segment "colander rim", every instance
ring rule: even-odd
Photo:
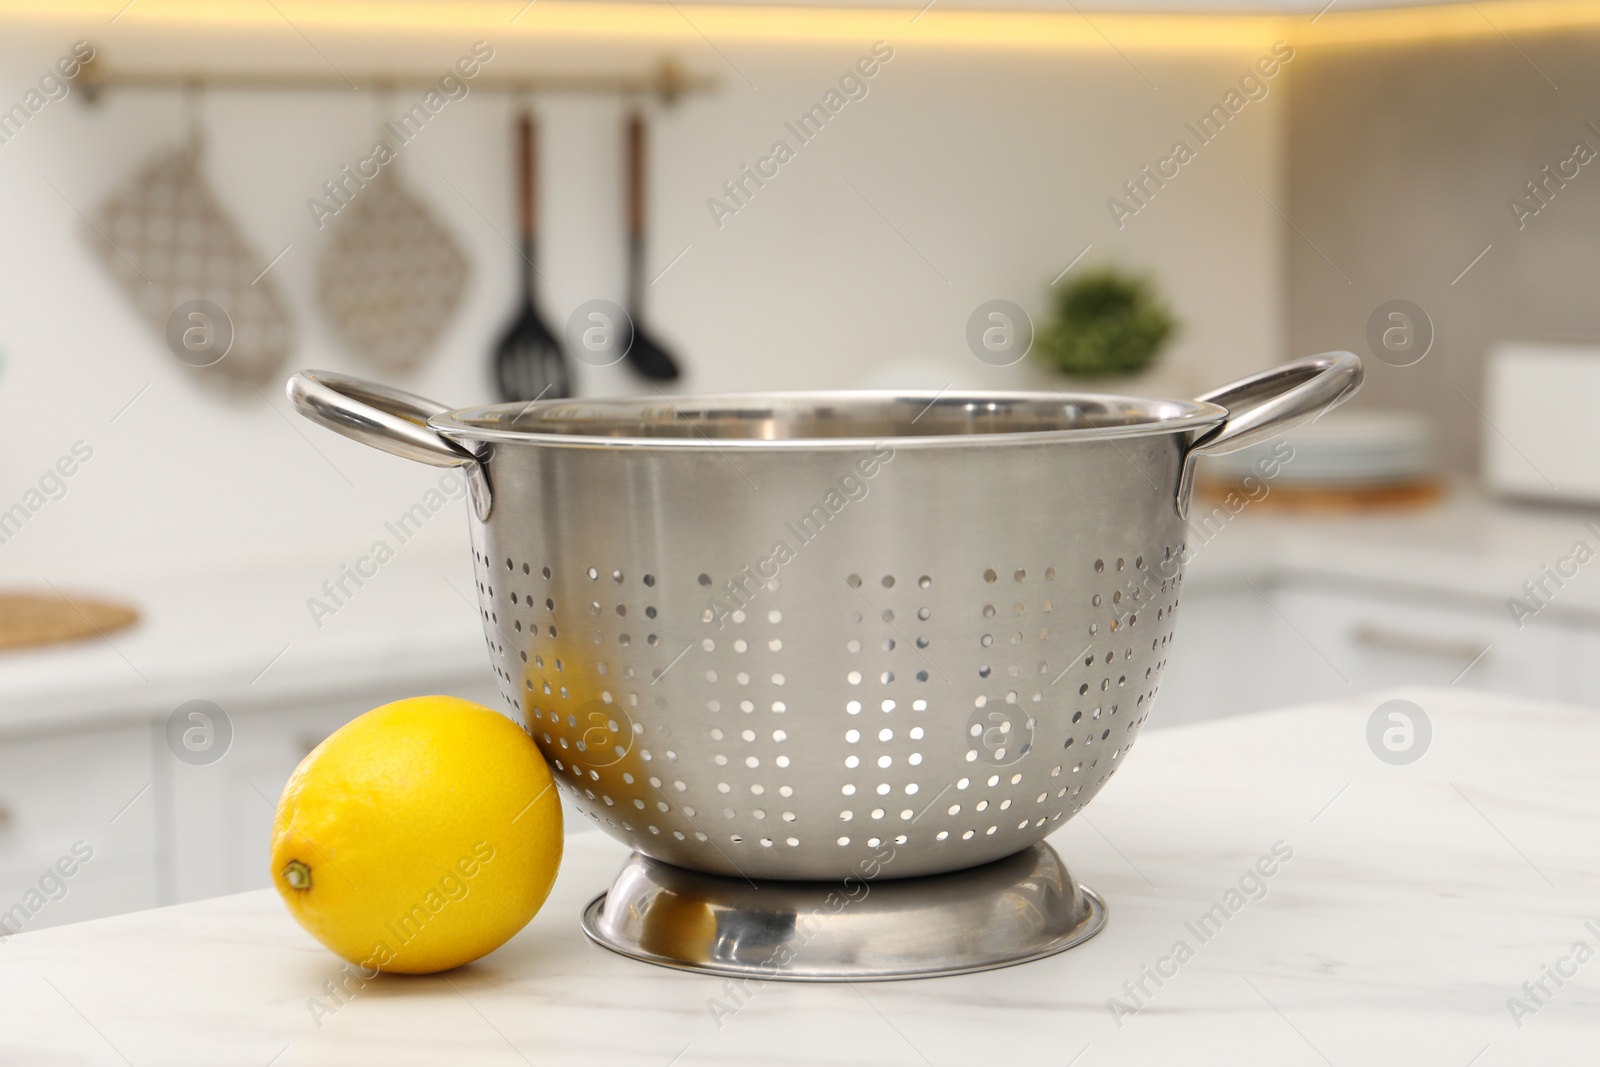
[[[821,449],[857,450],[888,442],[896,449],[1009,446],[1155,436],[1214,428],[1228,418],[1228,409],[1210,402],[1185,399],[1156,399],[1120,394],[1052,391],[968,390],[849,390],[722,392],[650,396],[637,395],[475,405],[429,416],[426,424],[455,441],[588,448],[733,450],[746,449],[809,451]],[[805,406],[899,402],[931,406],[942,401],[945,405],[981,404],[1090,405],[1128,409],[1159,408],[1163,413],[1145,422],[1054,429],[946,434],[894,434],[768,438],[709,436],[679,438],[533,431],[484,425],[490,419],[513,412],[518,420],[572,406],[616,408],[620,413],[670,407],[680,418],[685,407],[736,410],[782,404],[798,410]]]

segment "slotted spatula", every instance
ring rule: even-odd
[[[536,128],[531,114],[525,113],[518,119],[518,181],[522,300],[520,309],[493,353],[493,372],[500,399],[507,401],[566,398],[571,395],[570,373],[557,337],[544,322],[534,301],[536,242]]]
[[[641,115],[636,111],[629,114],[627,130],[628,198],[628,312],[633,321],[632,342],[626,356],[628,364],[644,377],[655,380],[676,380],[681,374],[673,357],[645,331],[641,321],[644,284],[644,124]]]

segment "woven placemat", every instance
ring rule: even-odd
[[[64,598],[55,593],[0,592],[0,650],[40,646],[99,636],[123,629],[139,620],[138,611],[129,606],[83,597]]]

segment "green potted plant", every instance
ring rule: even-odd
[[[1128,377],[1149,368],[1177,328],[1176,320],[1147,277],[1125,273],[1113,267],[1104,267],[1082,275],[1057,293],[1054,318],[1040,330],[1035,347],[1044,361],[1056,371],[1079,379]]]

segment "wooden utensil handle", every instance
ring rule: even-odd
[[[630,236],[640,236],[644,227],[644,124],[640,114],[635,112],[629,115],[627,131],[628,203],[628,223]]]
[[[520,236],[526,243],[536,236],[536,175],[537,157],[535,124],[531,114],[524,113],[518,120],[518,191]]]

